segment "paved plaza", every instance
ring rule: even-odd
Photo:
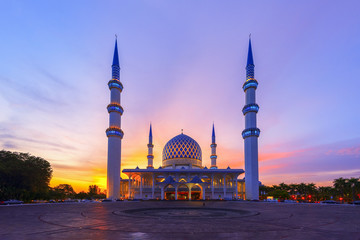
[[[119,239],[257,239],[360,239],[360,206],[344,205],[298,204],[276,203],[219,201],[207,202],[183,202],[159,201],[129,202],[125,201],[110,203],[74,203],[4,206],[0,206],[0,239]]]

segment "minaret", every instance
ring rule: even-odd
[[[154,147],[152,139],[152,127],[150,123],[149,139],[149,142],[147,146],[148,146],[148,153],[147,157],[148,159],[148,164],[147,168],[153,168],[153,157],[154,159],[153,152],[153,147]]]
[[[243,89],[245,93],[245,105],[242,110],[242,111],[245,116],[245,129],[242,133],[242,137],[244,138],[245,170],[245,182],[246,200],[258,200],[259,198],[258,156],[258,138],[260,134],[260,129],[257,128],[256,121],[256,115],[260,107],[256,104],[255,97],[255,92],[257,88],[258,84],[254,77],[254,65],[251,44],[251,39],[249,39],[249,45],[247,62],[246,71],[246,81],[243,85]]]
[[[214,125],[213,123],[212,134],[212,142],[210,146],[211,148],[211,157],[210,155],[211,161],[211,168],[217,168],[217,164],[216,163],[217,159],[216,150],[217,145],[215,139],[215,132]]]
[[[120,96],[123,89],[123,85],[120,81],[120,70],[117,45],[117,41],[116,39],[112,68],[112,79],[108,83],[110,91],[110,103],[107,107],[109,115],[109,128],[105,131],[108,138],[108,151],[107,174],[107,198],[112,199],[116,199],[120,198],[120,178],[121,156],[121,141],[123,137],[124,133],[121,129],[121,116],[123,113],[123,109],[120,104]]]

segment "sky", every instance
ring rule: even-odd
[[[154,167],[160,167],[162,159],[162,149],[168,140],[184,131],[198,142],[202,150],[203,166],[210,166],[211,127],[214,122],[217,140],[218,168],[244,168],[244,145],[241,133],[244,128],[244,117],[241,111],[245,101],[242,85],[245,80],[245,69],[249,34],[251,33],[255,67],[255,77],[259,83],[256,100],[259,105],[258,126],[261,130],[259,141],[259,163],[260,181],[265,184],[313,182],[321,186],[331,185],[336,177],[360,177],[360,78],[360,34],[359,1],[234,1],[193,0],[173,1],[146,0],[132,1],[68,1],[0,1],[0,33],[0,149],[30,153],[48,160],[54,169],[51,187],[63,183],[71,184],[76,191],[86,190],[89,185],[96,184],[105,190],[106,184],[107,141],[105,130],[108,126],[108,114],[106,108],[111,96],[107,84],[110,79],[115,37],[117,33],[123,90],[120,100],[125,112],[122,117],[122,128],[125,134],[122,143],[121,168],[147,167],[147,144],[150,121],[153,127],[154,147]]]

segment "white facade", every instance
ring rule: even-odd
[[[108,138],[108,142],[107,181],[107,198],[112,199],[120,199],[120,185],[121,151],[121,140],[123,136],[123,132],[121,129],[121,117],[123,110],[120,104],[120,97],[123,87],[120,81],[120,69],[118,57],[117,42],[115,42],[115,46],[113,63],[112,68],[112,78],[108,84],[110,91],[110,103],[107,108],[109,115],[109,127],[106,132]]]
[[[245,116],[245,129],[242,134],[244,141],[245,174],[246,200],[259,200],[259,182],[258,159],[258,139],[260,131],[257,127],[256,115],[260,107],[256,103],[256,94],[255,94],[258,83],[254,77],[254,66],[251,46],[251,42],[249,39],[249,47],[247,64],[246,69],[246,81],[243,86],[243,90],[245,91],[245,105],[242,111]]]
[[[163,200],[222,200],[245,199],[245,188],[243,180],[237,178],[245,172],[241,169],[161,169],[124,169],[123,172],[127,175],[129,179],[121,180],[121,197],[128,199],[139,199],[148,200],[152,199]]]

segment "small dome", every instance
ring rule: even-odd
[[[202,155],[201,149],[198,143],[192,138],[184,134],[180,134],[169,140],[166,144],[163,150],[163,167],[165,167],[174,164],[178,166],[188,165],[191,164],[198,167],[201,167]],[[177,161],[171,161],[175,159]]]

